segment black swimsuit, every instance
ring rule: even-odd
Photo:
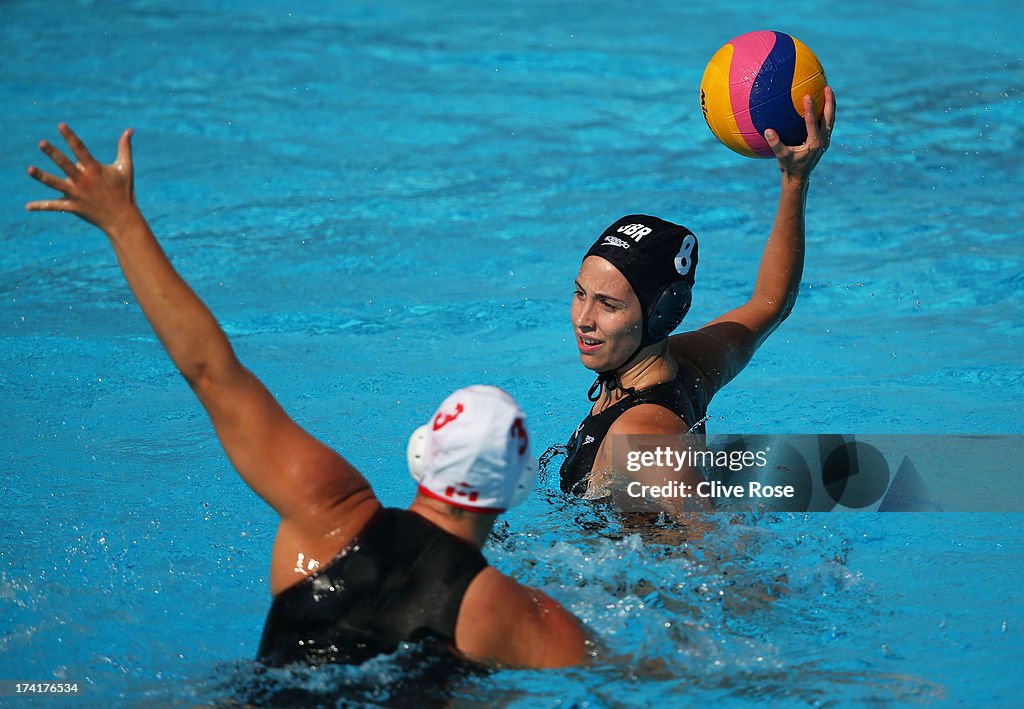
[[[567,444],[567,456],[560,469],[561,489],[567,493],[581,493],[580,484],[591,472],[600,446],[615,420],[627,410],[642,404],[653,404],[661,406],[679,415],[688,425],[693,426],[700,422],[692,432],[699,434],[705,434],[704,423],[708,401],[703,385],[696,375],[685,367],[680,366],[676,379],[636,391],[597,414],[590,413],[575,431]]]
[[[349,546],[323,568],[276,596],[268,613],[257,658],[266,664],[283,665],[295,662],[357,664],[377,655],[394,651],[400,642],[435,637],[454,645],[455,626],[463,597],[471,581],[488,565],[480,550],[452,535],[411,511],[381,508]]]

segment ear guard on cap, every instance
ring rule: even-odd
[[[532,490],[536,480],[537,474],[537,467],[534,461],[530,458],[527,462],[517,482],[516,488],[510,502],[510,507],[517,506],[526,500]]]
[[[689,284],[683,280],[678,280],[668,286],[653,304],[647,319],[647,328],[641,345],[652,344],[668,337],[682,321],[690,308],[692,300],[692,290]]]
[[[431,426],[428,424],[418,427],[411,435],[407,445],[407,462],[411,477],[418,483],[422,481],[423,475],[423,465],[427,450],[428,436]],[[531,458],[526,464],[520,476],[510,502],[510,508],[517,506],[526,500],[533,488],[537,474],[537,466]]]
[[[423,476],[423,460],[426,452],[427,438],[427,434],[429,430],[429,425],[423,425],[416,429],[410,436],[407,446],[407,460],[409,471],[411,476],[417,483],[420,482]]]

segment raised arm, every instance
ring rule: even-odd
[[[332,533],[338,525],[338,506],[373,501],[373,494],[364,478],[339,455],[295,424],[261,382],[238,361],[227,337],[205,305],[173,268],[136,205],[133,186],[132,131],[127,129],[120,138],[116,162],[105,166],[96,161],[76,134],[64,123],[58,127],[78,162],[74,163],[47,140],[40,143],[40,148],[67,175],[63,179],[32,166],[28,173],[41,183],[64,194],[58,199],[35,201],[25,205],[29,211],[56,211],[72,213],[102,229],[108,236],[128,284],[165,349],[207,410],[220,440],[234,467],[251,488],[281,515],[283,523],[291,522],[300,536]]]
[[[709,398],[743,369],[759,346],[788,316],[796,301],[804,263],[804,226],[805,206],[811,173],[828,146],[835,119],[835,97],[830,88],[826,87],[824,113],[820,125],[815,122],[811,98],[806,96],[804,113],[808,138],[801,146],[785,146],[773,130],[766,131],[765,137],[775,153],[781,173],[781,186],[778,206],[773,225],[763,252],[753,293],[747,302],[715,319],[697,330],[670,337],[670,352],[681,364],[697,370],[703,379]]]

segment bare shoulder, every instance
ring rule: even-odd
[[[538,668],[563,667],[581,663],[585,655],[587,636],[579,620],[557,602],[539,590],[522,585],[492,567],[487,567],[470,584],[463,599],[458,618],[455,637],[457,649],[468,657],[492,665]]]

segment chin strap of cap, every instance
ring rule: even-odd
[[[622,365],[614,370],[599,372],[596,379],[588,391],[588,400],[594,402],[598,400],[603,390],[610,392],[616,389],[621,390],[624,396],[629,396],[635,393],[635,387],[623,387],[619,373],[620,370],[625,371],[643,348],[642,343],[625,361]]]
[[[609,392],[616,389],[621,390],[626,397],[635,393],[635,388],[623,386],[616,371],[600,373],[588,391],[588,400],[594,402],[598,400],[603,389]]]
[[[627,359],[620,366],[613,370],[599,372],[596,379],[588,391],[588,400],[594,402],[598,400],[603,389],[609,392],[618,389],[626,396],[633,395],[636,391],[635,387],[623,387],[619,372],[627,371],[629,366],[633,363],[642,350],[651,343],[643,340]]]

